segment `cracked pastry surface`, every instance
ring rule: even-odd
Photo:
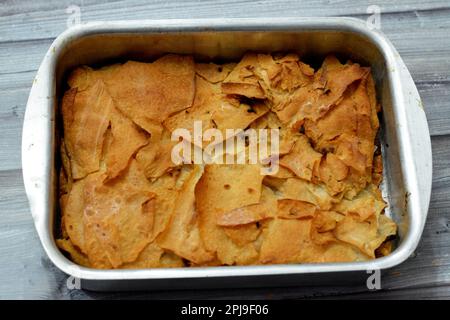
[[[69,87],[61,101],[62,120],[60,189],[61,231],[57,244],[76,264],[99,269],[177,267],[295,263],[346,262],[373,259],[390,253],[398,226],[383,212],[386,206],[379,188],[382,178],[382,158],[376,147],[376,137],[379,127],[378,112],[382,109],[377,101],[370,69],[349,61],[343,64],[335,56],[328,56],[316,71],[294,54],[273,54],[247,53],[236,64],[197,63],[192,57],[168,54],[151,63],[130,61],[97,69],[84,66],[75,69],[68,78]],[[174,164],[170,157],[176,141],[171,140],[171,133],[179,127],[193,133],[195,121],[201,120],[203,129],[278,129],[280,134],[279,169],[275,175],[261,175],[260,164]]]

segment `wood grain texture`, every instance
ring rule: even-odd
[[[367,8],[373,1],[322,0],[306,1],[250,1],[246,0],[226,1],[137,1],[100,0],[28,1],[5,0],[0,3],[0,298],[110,299],[129,298],[145,299],[149,298],[170,299],[190,297],[220,299],[224,298],[247,299],[269,298],[273,299],[286,298],[362,298],[366,299],[381,298],[397,299],[402,298],[435,298],[450,299],[450,76],[450,43],[447,38],[450,31],[450,2],[413,0],[392,2],[387,0],[375,1],[381,8],[381,27],[402,55],[417,85],[424,103],[432,137],[434,170],[432,196],[428,218],[422,240],[415,254],[403,264],[387,272],[382,279],[382,290],[369,293],[364,286],[307,288],[303,287],[233,290],[209,290],[121,293],[97,293],[67,289],[65,275],[54,267],[41,248],[29,211],[22,180],[20,157],[20,147],[23,116],[30,87],[39,64],[54,38],[65,29],[68,16],[66,10],[69,5],[79,5],[82,13],[81,22],[124,19],[240,17],[323,16],[350,16],[366,19]]]

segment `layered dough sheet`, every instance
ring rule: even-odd
[[[73,70],[68,79],[68,88],[61,102],[62,120],[60,188],[61,228],[57,244],[76,264],[99,269],[176,267],[364,261],[389,254],[397,231],[396,224],[383,213],[386,206],[379,188],[382,178],[382,157],[376,142],[381,107],[377,101],[370,69],[348,61],[344,63],[329,55],[317,70],[302,62],[296,54],[269,54],[247,53],[236,63],[217,64],[195,62],[193,57],[168,54],[151,63],[130,61],[97,69],[83,66]],[[216,129],[225,134],[227,129],[277,129],[279,133],[278,170],[272,174],[262,174],[262,164],[244,159],[242,163],[227,164],[219,163],[174,162],[172,152],[179,141],[172,136],[178,128],[194,136],[196,121],[203,130]],[[206,148],[201,141],[187,140],[191,149]]]

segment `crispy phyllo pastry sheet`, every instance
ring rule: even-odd
[[[75,263],[87,267],[103,269],[129,269],[292,263],[351,262],[371,259],[390,254],[398,226],[384,213],[386,205],[379,188],[383,178],[382,156],[377,148],[378,114],[381,108],[377,101],[370,68],[348,61],[344,63],[329,55],[316,70],[304,62],[295,54],[272,54],[248,53],[234,63],[198,63],[190,56],[167,54],[151,63],[131,61],[95,69],[85,66],[75,69],[68,78],[68,88],[61,101],[62,120],[60,189],[61,231],[56,243]],[[269,151],[263,163],[256,163],[246,156],[234,164],[222,160],[235,159],[251,149],[261,152],[264,141],[274,146],[274,136],[252,145],[247,139],[223,153],[216,153],[215,146],[227,143],[243,132],[265,130],[277,130],[278,149]],[[185,146],[182,161],[174,161],[174,151],[181,142]],[[196,163],[197,150],[209,152],[209,162]],[[263,170],[268,163],[278,165],[275,172]],[[214,129],[217,134],[197,134]]]

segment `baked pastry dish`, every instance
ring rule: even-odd
[[[328,56],[316,71],[293,54],[276,55],[248,53],[237,63],[219,64],[194,62],[193,57],[168,54],[151,63],[129,61],[95,70],[84,66],[72,71],[61,105],[63,124],[60,183],[61,232],[56,244],[78,264],[94,268],[140,268],[361,261],[389,254],[397,225],[384,213],[385,203],[378,188],[382,178],[382,157],[375,143],[379,122],[377,114],[380,110],[370,69],[349,61],[343,64],[333,56]],[[279,146],[276,156],[278,170],[272,174],[261,174],[264,164],[247,161],[232,164],[184,162],[173,162],[172,151],[179,142],[171,137],[178,128],[195,135],[195,122],[200,123],[201,130],[216,129],[223,133],[228,129],[276,129],[279,133]],[[189,148],[205,148],[190,139]],[[235,148],[230,152],[234,156],[241,152]]]

